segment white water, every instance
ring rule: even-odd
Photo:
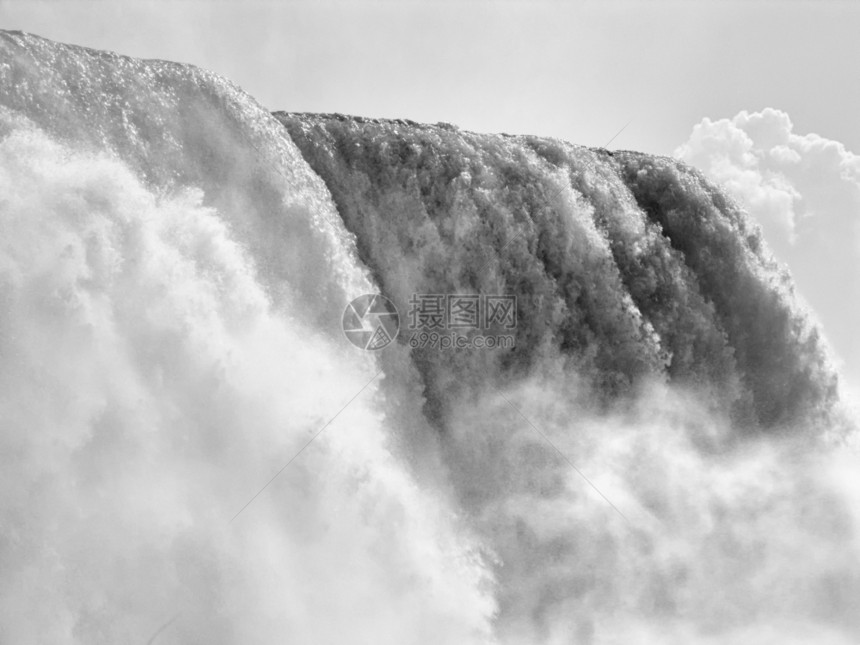
[[[4,89],[0,148],[0,643],[511,643],[854,643],[860,634],[855,608],[860,598],[857,455],[819,426],[737,440],[736,429],[699,391],[647,376],[628,402],[599,412],[575,395],[581,378],[546,344],[540,369],[508,374],[495,362],[479,358],[413,366],[403,345],[378,356],[357,351],[339,333],[340,310],[352,296],[375,290],[325,188],[272,117],[230,84],[191,67],[131,60],[57,45],[28,36],[4,35]],[[431,377],[454,379],[465,374],[462,393],[446,399],[443,429],[422,417],[422,385]],[[612,502],[614,509],[540,435],[541,431]],[[248,501],[323,427],[324,431],[247,506]]]

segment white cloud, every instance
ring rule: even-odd
[[[701,169],[711,179],[724,185],[760,225],[775,255],[789,267],[802,295],[818,314],[826,335],[844,364],[845,374],[856,384],[860,383],[860,343],[855,336],[860,324],[860,156],[846,149],[843,144],[812,133],[800,134],[795,132],[789,115],[772,107],[758,112],[743,111],[730,119],[704,119],[694,127],[690,138],[674,152],[677,157]]]

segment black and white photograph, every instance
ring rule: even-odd
[[[0,0],[0,645],[858,645],[860,641],[860,171],[860,3],[842,0]]]

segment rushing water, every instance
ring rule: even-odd
[[[757,231],[741,210],[695,171],[669,159],[588,149],[543,138],[469,134],[448,125],[269,112],[223,78],[188,65],[132,59],[5,32],[0,37],[0,627],[1,643],[372,643],[377,644],[854,643],[860,635],[857,458],[827,353]],[[414,295],[515,296],[514,348],[457,349],[410,345],[409,312]],[[341,333],[342,313],[351,298],[379,291],[402,313],[399,339],[378,353],[358,350]]]

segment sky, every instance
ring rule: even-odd
[[[166,1],[146,2],[0,0],[0,27],[23,30],[57,40],[144,57],[195,63],[229,77],[271,109],[404,117],[425,122],[447,121],[472,130],[549,135],[588,145],[603,145],[629,122],[612,146],[668,155],[689,136],[692,126],[703,118],[731,117],[740,111],[775,107],[790,114],[798,129],[841,141],[854,150],[860,150],[860,88],[850,66],[860,59],[860,7],[857,3],[795,2],[498,2],[328,1],[302,2]]]
[[[227,76],[271,110],[330,112],[452,123],[474,131],[540,134],[581,144],[680,156],[725,185],[762,226],[771,248],[793,273],[801,295],[815,311],[853,384],[860,384],[860,345],[852,336],[860,321],[860,90],[855,74],[860,55],[860,2],[708,2],[416,1],[301,2],[175,1],[143,2],[0,0],[0,28],[26,30],[52,39],[137,56],[193,63]]]

